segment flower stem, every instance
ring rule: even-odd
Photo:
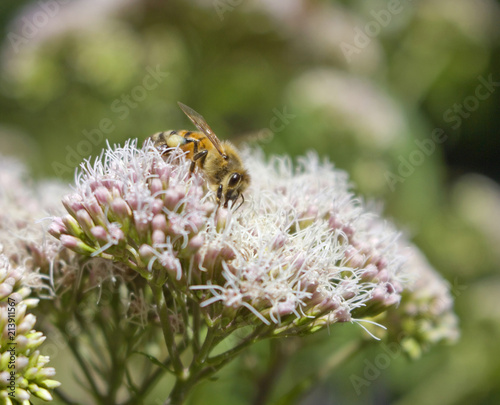
[[[260,325],[240,343],[229,350],[221,354],[214,357],[208,359],[207,362],[211,365],[218,368],[230,361],[243,350],[247,347],[256,342],[263,339],[266,335],[262,332],[267,325]]]
[[[65,404],[68,405],[78,405],[79,402],[76,401],[70,398],[69,397],[67,394],[58,388],[56,388],[55,390],[54,388],[54,393],[59,399],[61,401]]]
[[[153,282],[150,282],[149,284],[153,293],[160,319],[162,329],[166,345],[176,374],[178,378],[183,378],[184,370],[177,347],[174,336],[174,332],[171,327],[171,324],[169,319],[168,310],[162,291],[162,287],[157,285]]]
[[[78,345],[74,338],[70,337],[66,340],[68,341],[68,345],[74,357],[75,357],[91,388],[91,392],[97,402],[97,403],[101,403],[102,397],[91,373],[78,349]]]
[[[270,352],[271,356],[267,370],[258,380],[256,386],[257,392],[253,402],[254,405],[261,405],[266,403],[271,393],[274,385],[279,378],[286,364],[289,357],[288,354],[289,350],[285,346],[289,342],[284,342],[279,339],[272,339],[270,342]]]
[[[294,386],[291,390],[272,403],[274,405],[288,405],[297,402],[297,398],[303,395],[312,389],[314,385],[328,377],[334,369],[358,353],[365,343],[364,339],[358,341],[352,342],[333,354],[328,360],[323,367],[322,367],[316,372],[312,373],[299,383]]]
[[[165,405],[181,405],[185,400],[190,389],[198,383],[219,371],[225,365],[232,360],[244,349],[259,340],[264,336],[262,332],[266,325],[257,328],[241,342],[231,349],[213,358],[209,358],[210,353],[216,345],[228,336],[225,333],[222,337],[217,334],[217,325],[208,328],[204,341],[198,353],[193,360],[189,368],[189,372],[184,375],[183,378],[177,378],[176,382],[168,400]]]

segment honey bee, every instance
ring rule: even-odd
[[[186,105],[178,102],[180,107],[200,132],[183,130],[172,130],[156,133],[150,137],[156,148],[167,153],[171,148],[178,147],[187,152],[186,158],[191,160],[190,172],[193,172],[196,166],[205,174],[210,186],[216,193],[217,203],[227,208],[231,200],[233,206],[241,195],[242,201],[238,208],[244,203],[244,193],[250,183],[250,177],[244,166],[236,148],[228,141],[220,141],[201,115]]]

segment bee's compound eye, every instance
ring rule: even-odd
[[[230,187],[234,187],[237,185],[241,178],[241,175],[238,173],[233,173],[229,180],[228,186]]]

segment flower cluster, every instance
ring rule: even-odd
[[[212,232],[210,226],[203,234],[207,242],[200,251],[207,252],[224,248],[234,256],[221,264],[220,275],[207,281],[204,286],[192,286],[193,289],[207,289],[212,295],[202,305],[221,302],[231,317],[244,306],[263,322],[277,324],[274,333],[294,333],[313,330],[332,323],[350,321],[375,314],[399,302],[404,280],[403,267],[404,259],[396,242],[399,236],[393,227],[368,210],[361,200],[355,198],[350,191],[345,173],[334,169],[327,163],[321,163],[313,153],[299,160],[295,169],[288,158],[273,158],[266,164],[260,156],[248,156],[247,161],[253,178],[257,179],[251,190],[250,203],[228,221],[222,232]]]
[[[61,384],[51,378],[55,376],[55,370],[51,367],[45,367],[49,360],[48,356],[44,356],[37,350],[45,339],[42,333],[33,329],[36,321],[35,315],[26,312],[38,304],[38,299],[29,298],[31,290],[23,284],[24,270],[21,268],[12,268],[6,256],[1,253],[0,258],[0,328],[2,332],[0,338],[0,397],[5,404],[19,403],[24,404],[30,404],[31,394],[46,401],[51,401],[52,397],[49,391],[59,386]]]
[[[122,148],[108,149],[103,160],[98,160],[93,167],[88,161],[78,176],[76,191],[62,199],[68,215],[61,217],[55,217],[49,229],[50,233],[61,241],[62,245],[80,254],[108,259],[123,263],[146,278],[160,285],[168,278],[179,281],[187,276],[181,261],[190,257],[202,246],[203,242],[198,235],[215,209],[215,205],[207,200],[202,178],[189,172],[189,164],[180,155],[171,154],[169,162],[164,162],[158,152],[151,147],[140,150],[132,142]]]
[[[424,256],[413,246],[407,249],[408,260],[406,266],[409,280],[408,285],[402,295],[401,305],[387,312],[387,322],[390,326],[390,332],[391,338],[397,341],[411,358],[417,358],[431,346],[441,342],[453,343],[459,338],[458,319],[453,310],[453,295],[447,282],[441,278],[429,264]]]
[[[102,157],[93,164],[86,162],[78,173],[75,192],[62,199],[68,215],[54,218],[49,231],[66,247],[86,256],[99,257],[122,263],[156,285],[164,285],[198,302],[206,317],[231,328],[249,324],[266,324],[272,335],[311,332],[333,323],[368,319],[387,309],[398,305],[409,278],[405,265],[406,257],[399,232],[351,192],[346,174],[311,154],[299,160],[296,168],[288,158],[272,157],[268,163],[257,153],[247,152],[245,160],[253,180],[246,203],[236,211],[216,207],[212,193],[205,186],[202,172],[189,173],[189,164],[176,150],[164,157],[148,143],[140,150],[133,141],[122,147],[108,148]]]
[[[30,180],[23,165],[15,159],[1,156],[0,161],[0,247],[13,264],[24,266],[31,271],[25,277],[25,282],[34,286],[39,285],[39,278],[32,276],[41,269],[48,274],[51,264],[57,261],[60,250],[60,244],[52,238],[47,238],[41,219],[61,212],[60,201],[63,195],[69,190],[60,183],[46,181],[35,184]]]
[[[3,403],[17,403],[28,404],[32,395],[48,401],[53,399],[49,390],[59,386],[59,382],[50,379],[56,374],[52,367],[45,367],[49,360],[48,356],[41,355],[38,349],[45,339],[42,333],[33,330],[37,318],[31,313],[40,304],[34,289],[44,288],[41,271],[49,272],[49,268],[60,258],[60,244],[51,238],[47,238],[42,225],[35,223],[45,215],[57,212],[63,188],[59,183],[45,182],[35,185],[29,180],[23,164],[14,159],[1,156],[0,163],[0,327],[2,331],[0,339],[0,393]]]

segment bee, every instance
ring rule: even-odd
[[[220,141],[201,115],[186,105],[178,102],[179,106],[200,132],[184,130],[172,130],[156,133],[150,137],[156,147],[165,154],[172,148],[178,147],[187,152],[186,158],[191,160],[190,172],[193,172],[196,166],[204,173],[210,186],[216,193],[217,203],[227,208],[230,201],[233,206],[241,196],[242,201],[238,208],[244,203],[244,192],[250,184],[250,176],[245,168],[236,148],[229,141]]]

